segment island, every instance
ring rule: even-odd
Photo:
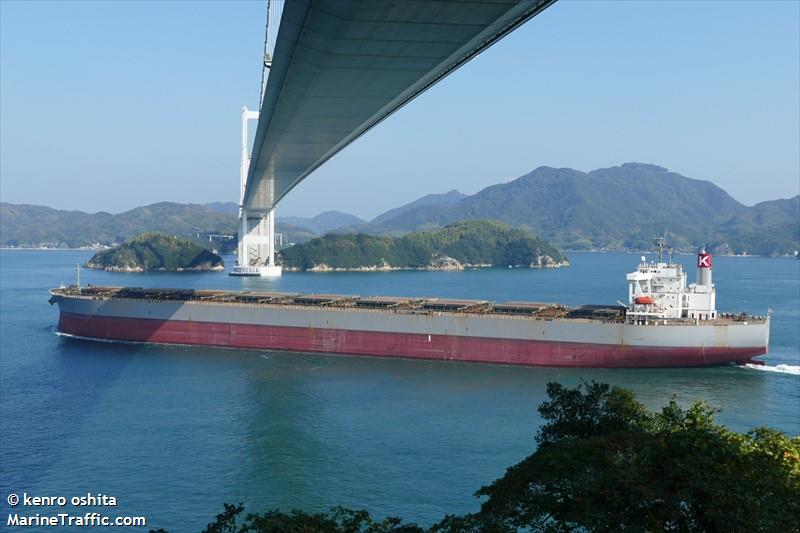
[[[156,233],[145,233],[128,242],[110,249],[96,253],[84,266],[88,268],[117,272],[169,271],[175,272],[218,271],[224,270],[224,262],[220,256],[191,241]]]
[[[543,240],[524,230],[514,228],[502,222],[481,220],[472,220],[453,223],[436,231],[419,231],[400,237],[375,236],[364,234],[330,234],[281,250],[280,257],[284,270],[320,272],[331,271],[446,270],[460,270],[465,268],[490,267],[559,268],[570,264],[559,250]]]

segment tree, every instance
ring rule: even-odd
[[[363,510],[355,511],[341,507],[336,507],[325,513],[309,513],[299,510],[284,512],[273,510],[262,514],[254,513],[247,514],[241,522],[237,525],[244,508],[243,504],[234,505],[225,503],[223,512],[217,515],[215,521],[207,525],[202,533],[423,533],[424,529],[412,524],[403,524],[399,518],[390,517],[378,522],[371,517],[368,512]],[[150,533],[168,533],[165,529],[150,530]]]
[[[761,428],[742,435],[714,423],[713,410],[700,401],[683,410],[674,400],[659,413],[648,413],[629,391],[594,382],[569,389],[555,383],[548,384],[549,400],[538,409],[547,422],[537,434],[538,449],[532,455],[508,469],[504,476],[475,494],[487,498],[477,514],[460,517],[448,517],[435,527],[442,531],[515,531],[522,528],[537,531],[800,531],[800,438],[790,438],[775,430]]]

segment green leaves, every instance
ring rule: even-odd
[[[422,528],[412,524],[403,524],[401,519],[392,517],[379,521],[374,520],[367,511],[361,510],[356,511],[337,506],[324,513],[309,513],[299,510],[293,510],[288,513],[274,510],[263,513],[249,513],[242,519],[240,515],[244,512],[244,504],[233,505],[225,503],[223,512],[217,515],[215,521],[208,524],[202,533],[423,533]],[[163,530],[151,530],[151,533],[167,533]]]
[[[640,428],[649,423],[651,418],[642,404],[636,401],[631,391],[601,383],[582,383],[578,388],[570,389],[558,383],[548,383],[547,390],[550,400],[543,403],[539,408],[539,412],[548,423],[539,430],[537,441],[540,446],[554,443],[564,439],[577,439]]]
[[[764,428],[742,435],[714,423],[714,410],[700,401],[683,410],[674,400],[659,413],[648,413],[629,391],[593,382],[570,389],[555,383],[548,384],[550,399],[539,408],[546,422],[537,435],[539,449],[476,495],[489,497],[473,520],[506,524],[510,529],[527,528],[534,530],[641,531],[664,530],[689,531],[797,531],[800,526],[800,438],[790,438],[777,431]]]
[[[86,267],[103,269],[162,270],[172,271],[186,269],[207,269],[224,266],[221,257],[190,241],[155,233],[145,233],[122,245],[95,254],[87,263]]]
[[[555,263],[565,260],[560,252],[547,243],[522,230],[514,229],[500,222],[486,221],[466,221],[456,223],[437,231],[412,233],[403,237],[379,237],[362,234],[330,234],[280,251],[284,266],[306,270],[322,264],[335,269],[390,266],[397,268],[426,268],[437,255],[451,257],[463,264],[505,266],[539,266],[550,257]]]

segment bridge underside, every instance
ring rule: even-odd
[[[243,199],[248,214],[265,214],[298,183],[341,149],[436,82],[554,2],[548,0],[286,0],[279,30],[259,121]]]

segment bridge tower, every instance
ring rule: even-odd
[[[276,277],[280,276],[282,271],[281,267],[275,264],[275,232],[274,223],[275,211],[274,207],[265,214],[261,213],[249,214],[244,205],[244,197],[250,161],[250,156],[248,138],[248,120],[257,120],[260,112],[248,110],[245,105],[242,109],[242,147],[240,173],[240,226],[238,234],[237,263],[229,274],[233,276],[247,276]]]

